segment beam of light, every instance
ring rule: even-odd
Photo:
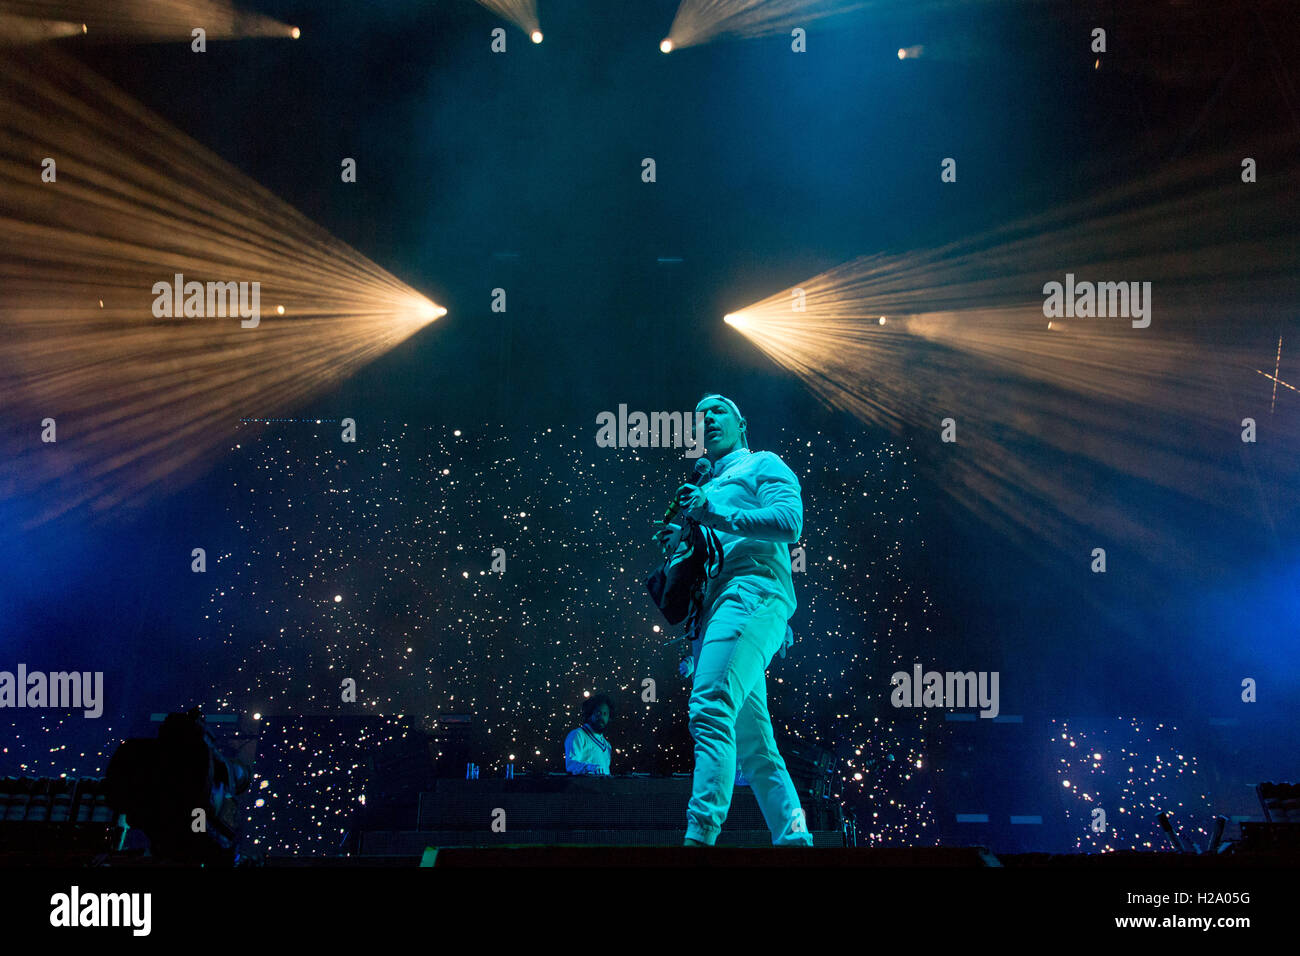
[[[1300,493],[1300,421],[1271,422],[1266,445],[1243,445],[1242,420],[1262,413],[1252,318],[1288,316],[1296,298],[1300,248],[1287,238],[1300,218],[1300,202],[1289,185],[1299,170],[1280,170],[1269,184],[1241,184],[1234,173],[1240,158],[1222,155],[1132,181],[1092,199],[1015,223],[975,239],[913,254],[865,256],[735,311],[745,322],[727,322],[774,362],[795,374],[825,405],[895,431],[936,452],[931,458],[960,508],[1024,544],[1058,542],[1076,557],[1115,537],[1172,566],[1197,557],[1161,532],[1159,516],[1107,495],[1106,490],[1135,486],[1171,514],[1196,515],[1206,508],[1227,529],[1244,516],[1259,521],[1263,497],[1275,496],[1281,511]],[[1133,328],[1130,319],[1081,317],[1047,323],[1043,287],[1070,272],[1089,281],[1151,281],[1151,327]],[[1265,488],[1241,456],[1257,447],[1277,479]],[[950,416],[957,424],[957,445],[940,444],[941,422]]]
[[[1270,407],[1270,415],[1275,411],[1276,404],[1277,386],[1279,383],[1288,388],[1293,387],[1279,380],[1280,366],[1280,361],[1282,346],[1282,338],[1279,337],[1275,362],[1275,373],[1270,377],[1261,371],[1260,374],[1264,374],[1272,379],[1273,383],[1272,396]]]
[[[897,55],[899,60],[910,59],[917,59],[923,56],[925,48],[924,45],[916,45],[910,47],[900,48]]]
[[[240,10],[228,0],[0,0],[0,46],[24,42],[14,39],[22,30],[21,23],[64,21],[76,24],[75,34],[85,32],[90,41],[170,42],[191,40],[194,28],[203,28],[208,39],[291,36],[295,28],[265,15]]]
[[[1271,375],[1261,370],[1256,370],[1257,372],[1273,382],[1273,391],[1272,400],[1270,404],[1270,415],[1275,411],[1276,401],[1276,389],[1278,385],[1293,391],[1300,391],[1297,387],[1286,382],[1277,377],[1276,374]]]
[[[664,53],[720,39],[751,38],[789,32],[794,27],[803,26],[820,19],[872,6],[875,0],[682,0],[676,13],[667,37],[659,47]]]
[[[0,286],[0,385],[6,400],[0,408],[0,498],[22,496],[36,524],[64,513],[102,511],[160,490],[174,490],[229,444],[240,417],[278,416],[349,376],[446,312],[75,61],[45,46],[0,55]],[[244,328],[240,316],[155,318],[155,282],[172,282],[178,272],[186,281],[248,283],[260,283],[260,325]],[[42,443],[41,422],[55,419],[57,443]],[[42,182],[43,157],[56,159],[56,182]]]
[[[55,19],[38,19],[19,16],[5,12],[4,6],[0,4],[0,47],[31,44],[82,34],[84,30],[81,22],[60,21]]]
[[[511,22],[528,34],[534,43],[542,43],[541,32],[536,0],[475,0],[481,5],[502,18]]]

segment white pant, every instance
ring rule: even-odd
[[[703,623],[703,639],[696,642],[694,681],[689,709],[691,733],[695,741],[695,764],[692,796],[687,809],[687,838],[714,845],[730,807],[737,766],[751,785],[775,845],[813,846],[796,791],[774,740],[766,697],[766,668],[784,640],[787,616],[786,604],[763,577],[746,576],[733,579],[716,596]]]

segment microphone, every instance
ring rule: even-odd
[[[713,465],[707,457],[696,460],[693,471],[692,483],[700,487],[712,477]],[[675,496],[665,511],[663,519],[665,525],[680,509]]]

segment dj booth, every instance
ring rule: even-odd
[[[602,777],[554,774],[500,779],[438,779],[433,790],[420,794],[415,830],[362,830],[358,849],[361,856],[408,856],[421,854],[427,846],[445,847],[561,844],[643,846],[682,844],[692,783],[689,774],[671,777],[625,776]],[[771,835],[749,786],[736,786],[732,806],[717,843],[721,846],[771,846]],[[816,846],[844,846],[846,829],[838,806],[830,801],[803,794],[806,825]]]

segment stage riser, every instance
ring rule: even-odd
[[[419,830],[488,832],[503,810],[505,826],[511,831],[685,831],[692,781],[688,778],[600,778],[560,776],[509,780],[439,780],[434,792],[421,794],[417,824]],[[724,830],[769,830],[749,786],[736,787]],[[805,796],[806,828],[839,831],[839,821],[832,806]]]
[[[418,823],[421,829],[456,830],[488,829],[504,810],[505,824],[512,829],[528,830],[655,829],[686,829],[686,800],[643,802],[639,805],[614,803],[604,806],[577,806],[562,799],[513,798],[450,805],[444,804],[422,805]],[[767,829],[767,825],[751,795],[748,801],[735,801],[726,822],[737,829]]]
[[[734,868],[747,870],[768,867],[776,869],[870,867],[897,869],[903,867],[979,868],[999,866],[997,859],[981,848],[882,848],[871,850],[836,848],[806,849],[768,846],[761,848],[719,846],[715,848],[586,846],[519,846],[507,848],[446,848],[423,854],[418,865],[439,868],[477,868],[492,869],[533,867],[552,868],[643,867]],[[408,856],[396,859],[415,861]]]
[[[454,831],[369,831],[362,834],[359,855],[366,857],[383,856],[418,856],[428,847],[466,847],[551,846],[562,845],[639,847],[654,846],[680,847],[684,837],[684,827],[672,830],[547,830],[474,833]],[[717,846],[734,847],[771,848],[771,835],[766,829],[724,831],[719,838]],[[843,847],[843,835],[838,831],[811,831],[815,847]]]

